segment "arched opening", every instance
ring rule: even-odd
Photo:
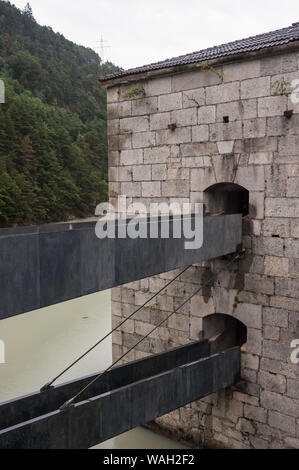
[[[214,354],[236,346],[242,347],[247,341],[247,327],[239,320],[229,315],[221,314],[214,314],[203,318],[203,338],[211,341],[211,353]]]
[[[206,206],[206,212],[213,214],[222,214],[220,213],[231,214],[242,213],[243,217],[249,214],[249,191],[243,187],[233,183],[220,183],[212,186],[205,190],[204,195],[204,202]]]

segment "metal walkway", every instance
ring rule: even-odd
[[[170,225],[170,239],[162,238],[160,231],[157,238],[134,239],[122,238],[99,240],[95,234],[95,223],[60,224],[38,227],[28,227],[0,230],[0,320],[114,287],[134,281],[236,252],[237,248],[242,242],[242,214],[230,214],[229,215],[207,216],[203,217],[203,246],[199,249],[185,250],[185,237],[175,238],[173,234],[173,224]],[[140,223],[147,224],[148,230],[152,219],[140,219]],[[176,218],[176,225],[182,225],[182,218]],[[125,228],[129,222],[123,221]]]
[[[167,413],[231,385],[239,380],[241,355],[239,346],[217,353],[217,339],[213,342],[203,341],[185,346],[122,366],[114,368],[87,390],[78,403],[63,412],[59,408],[64,402],[92,380],[95,375],[61,385],[44,392],[30,395],[0,405],[0,449],[86,449],[136,427],[147,423]]]

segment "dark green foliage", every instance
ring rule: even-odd
[[[0,226],[45,223],[92,215],[97,204],[107,199],[107,150],[106,127],[106,92],[99,87],[98,76],[118,70],[112,63],[102,64],[98,55],[90,49],[78,46],[67,40],[60,34],[54,33],[51,28],[39,26],[34,19],[29,4],[22,13],[8,2],[0,1],[0,78],[5,82],[6,92],[6,103],[0,105]]]

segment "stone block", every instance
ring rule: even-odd
[[[197,109],[193,108],[188,108],[190,109],[185,109],[174,111],[171,112],[171,123],[175,123],[178,127],[187,126],[193,125],[193,126],[197,124]]]
[[[289,266],[289,260],[286,258],[276,257],[266,256],[265,259],[265,275],[274,276],[288,276]]]
[[[202,323],[202,319],[197,317],[191,317],[190,324],[190,339],[196,340],[197,341],[201,339],[202,335],[203,326]]]
[[[216,106],[209,105],[211,106],[203,106],[199,107],[198,112],[198,123],[201,124],[206,124],[215,123],[216,121]]]
[[[257,78],[241,81],[241,99],[248,99],[269,96],[271,93],[271,88],[270,77],[260,77],[262,78]]]
[[[181,153],[182,157],[194,157],[207,156],[211,154],[217,154],[217,148],[216,143],[206,142],[202,142],[204,143],[193,143],[185,144],[181,145]]]
[[[215,308],[212,296],[207,299],[200,295],[195,295],[191,300],[191,315],[194,317],[198,317],[202,318],[204,317],[215,313]]]
[[[275,359],[286,363],[290,356],[290,345],[282,344],[275,341],[268,340],[264,340],[263,345],[263,356],[271,359]]]
[[[269,219],[269,218],[264,220],[262,228],[263,234],[266,237],[272,237],[276,236],[281,238],[285,238],[290,236],[289,231],[289,221],[285,219],[274,218]]]
[[[189,320],[188,316],[179,314],[176,314],[174,315],[168,319],[168,327],[173,329],[185,332],[189,332]]]
[[[282,156],[288,156],[293,155],[298,157],[299,155],[299,136],[293,135],[295,136],[282,136],[279,140],[279,155]]]
[[[209,187],[216,183],[216,181],[214,173],[212,169],[210,168],[199,168],[197,169],[192,169],[191,172],[191,191],[195,191],[199,192],[204,191]]]
[[[261,330],[252,328],[247,328],[247,336],[246,349],[248,353],[256,355],[261,355],[262,351],[262,334]]]
[[[155,164],[157,165],[152,165],[152,180],[157,181],[165,181],[167,178],[167,165],[163,164]]]
[[[151,98],[145,97],[147,98],[143,98],[132,101],[132,115],[135,116],[142,116],[152,114],[157,112],[158,110],[158,98]]]
[[[174,145],[184,143],[191,142],[191,128],[189,127],[184,127],[182,128],[178,128],[173,131],[171,130],[161,130],[156,132],[156,141],[157,145],[161,146],[162,145]]]
[[[268,372],[264,371],[260,371],[258,375],[258,382],[262,387],[264,389],[271,392],[275,392],[281,394],[285,393],[286,389],[286,379],[283,375],[275,374]]]
[[[297,400],[299,400],[299,382],[298,378],[294,379],[288,378],[287,383],[287,395]]]
[[[198,88],[200,89],[185,91],[183,94],[183,107],[186,108],[197,108],[201,106],[205,105],[205,92],[204,88]]]
[[[240,96],[240,82],[233,82],[231,83],[223,84],[206,88],[206,103],[207,105],[211,104],[215,104],[228,102],[235,101],[239,100]]]
[[[294,298],[299,298],[299,279],[290,279],[279,277],[278,276],[275,280],[275,291],[276,295],[279,295]]]
[[[245,324],[248,328],[261,329],[262,325],[262,306],[252,304],[240,303],[233,313],[233,316]]]
[[[279,217],[284,218],[282,217],[293,218],[299,218],[299,198],[265,198],[265,213],[266,217]]]
[[[258,219],[263,220],[264,218],[264,192],[255,192],[251,191],[249,195],[249,216],[253,219]]]
[[[250,154],[249,160],[249,164],[252,165],[264,165],[271,164],[273,161],[273,152],[261,152],[257,153],[254,153]]]
[[[258,238],[253,238],[252,243],[252,249],[253,253],[261,255],[277,256],[276,255],[283,257],[284,253],[284,243],[282,239],[269,237],[256,237]]]
[[[292,72],[297,70],[297,62],[295,54],[289,53],[291,54],[285,54],[277,56],[269,57],[264,58],[261,62],[261,75],[272,75],[285,73]]]
[[[145,85],[145,92],[146,96],[159,96],[159,95],[171,93],[171,84],[172,78],[170,77],[163,77],[159,78],[154,78],[149,80]]]
[[[115,135],[119,133],[119,119],[111,119],[107,121],[107,135]]]
[[[137,197],[141,196],[141,183],[139,183],[133,182],[135,183],[127,182],[123,182],[125,183],[121,183],[121,193],[122,195],[126,195],[128,197]]]
[[[283,116],[284,113],[287,109],[287,97],[285,96],[272,96],[270,97],[259,98],[258,101],[258,116],[261,117],[266,117]]]
[[[245,120],[244,123],[244,131],[243,129],[244,137],[245,139],[260,138],[265,136],[266,134],[266,119],[262,118],[255,118],[257,119]]]
[[[210,139],[213,141],[225,141],[229,140],[229,141],[238,139],[242,139],[243,135],[242,122],[237,121],[230,123],[219,123],[210,125]]]
[[[152,114],[150,117],[150,128],[152,131],[155,130],[168,129],[168,127],[171,123],[171,116],[170,112],[165,112],[167,113],[160,113]]]
[[[221,182],[225,183],[229,181],[233,181],[234,179],[236,164],[236,160],[234,156],[230,154],[225,155],[221,155],[212,157],[212,163],[216,177],[217,183],[221,183]],[[222,146],[221,150],[229,150],[224,148],[226,146]]]
[[[141,165],[137,166],[134,166],[133,169],[133,180],[136,181],[150,181],[151,179],[151,169],[152,169],[151,165]]]
[[[250,167],[239,167],[237,171],[236,176],[235,183],[240,185],[250,191],[263,191],[265,186],[264,177],[264,168],[261,166],[254,166]]]
[[[144,152],[144,163],[147,164],[160,164],[167,163],[170,156],[170,148],[167,146],[161,146],[161,147],[145,149]]]
[[[128,117],[132,115],[132,103],[133,102],[129,101],[118,102],[118,117],[121,118]]]
[[[140,116],[141,117],[138,117],[124,118],[120,120],[120,130],[123,132],[132,132],[130,133],[139,132],[144,132],[149,130],[149,118]]]
[[[229,82],[238,80],[242,81],[248,79],[254,78],[260,76],[261,66],[261,60],[245,60],[247,61],[237,62],[223,66],[223,76],[224,82]]]
[[[190,194],[189,182],[183,181],[164,181],[166,182],[162,182],[162,196],[169,197],[184,197],[188,198]]]
[[[293,436],[295,433],[295,419],[289,416],[284,415],[280,413],[270,411],[269,414],[269,425],[272,427],[276,428]]]
[[[295,238],[299,238],[299,220],[295,220],[291,221],[291,236]],[[298,200],[299,202],[299,199]]]
[[[256,274],[245,274],[245,289],[250,291],[262,293],[262,294],[273,295],[274,293],[274,280],[265,276],[260,275]]]
[[[260,422],[262,423],[266,423],[267,421],[267,411],[261,408],[250,405],[245,405],[244,408],[244,415],[247,419]]]
[[[118,137],[118,144],[119,150],[128,150],[132,149],[132,134],[120,134]]]
[[[120,157],[120,161],[121,165],[138,165],[143,164],[143,150],[139,149],[137,150],[125,150],[121,151]]]
[[[212,72],[208,70],[204,70],[199,67],[198,70],[192,72],[188,72],[180,74],[174,75],[172,79],[172,91],[177,92],[175,91],[180,91],[191,90],[207,86],[219,84],[221,82],[221,78],[217,74]]]
[[[271,326],[265,326],[264,329],[264,339],[272,340],[275,341],[279,341],[280,335],[280,328]]]
[[[298,401],[275,392],[266,391],[262,391],[261,396],[261,403],[264,408],[288,415],[298,417],[299,405]]]
[[[287,197],[299,197],[299,177],[294,177],[296,178],[288,178],[287,185]]]
[[[170,111],[178,109],[182,109],[183,105],[182,97],[182,93],[170,93],[172,94],[163,95],[159,96],[158,101],[158,108],[159,112],[163,112]]]
[[[143,182],[142,185],[142,197],[160,197],[161,195],[161,183],[159,182]]]
[[[207,125],[200,125],[198,126],[193,126],[192,129],[192,142],[201,142],[208,141],[209,139],[209,126]]]
[[[132,139],[132,144],[133,148],[146,148],[150,147],[155,146],[156,142],[156,137],[155,132],[143,132],[139,133],[133,134]]]

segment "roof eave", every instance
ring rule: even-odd
[[[108,88],[110,87],[142,80],[146,80],[150,78],[188,71],[198,69],[198,65],[199,61],[194,62],[196,63],[184,64],[143,72],[138,72],[109,79],[110,78],[103,78],[99,80],[102,87]],[[264,47],[258,50],[233,54],[226,56],[209,60],[209,64],[215,66],[245,60],[251,60],[269,55],[278,55],[285,52],[290,52],[294,50],[299,51],[299,40],[295,40],[282,45],[268,47]]]

